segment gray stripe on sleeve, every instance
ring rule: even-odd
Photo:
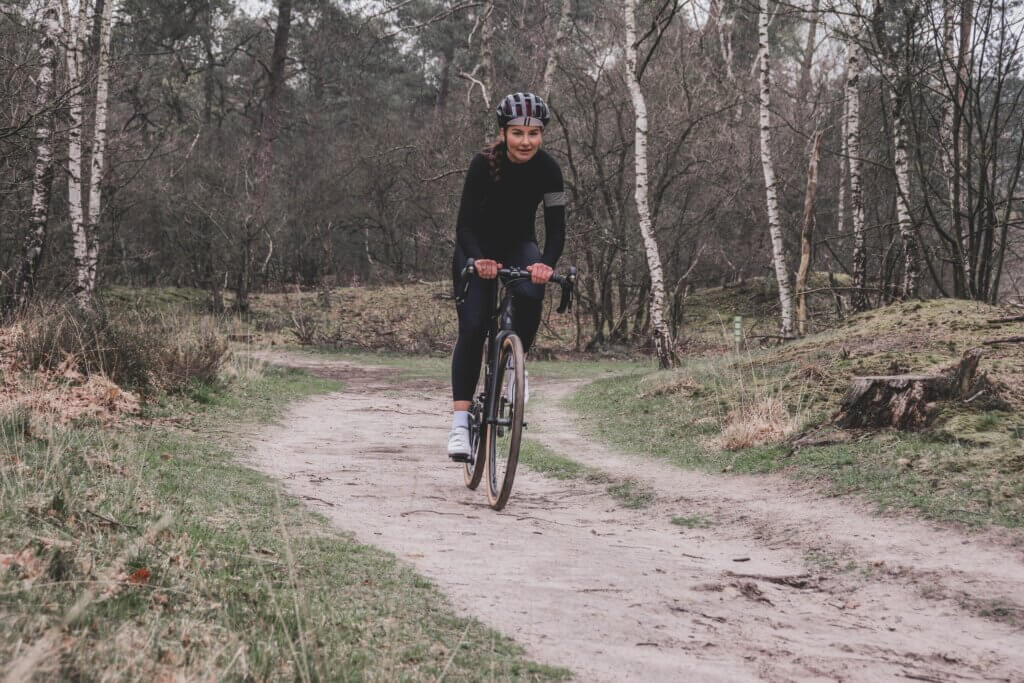
[[[552,192],[550,193],[545,193],[543,197],[545,207],[566,206],[566,196],[565,192]]]

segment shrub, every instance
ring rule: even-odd
[[[103,374],[118,385],[146,392],[155,390],[182,391],[195,382],[214,382],[228,355],[228,343],[209,318],[200,319],[190,316],[102,308],[87,311],[70,304],[33,312],[24,318],[16,345],[17,354],[31,368],[60,372],[72,380],[78,375]]]

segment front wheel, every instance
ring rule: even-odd
[[[514,333],[503,338],[499,351],[492,391],[492,418],[487,425],[487,490],[490,507],[500,511],[506,504],[510,495],[517,467],[522,430],[524,407],[525,358],[521,341]]]

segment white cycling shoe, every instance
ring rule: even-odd
[[[514,402],[516,387],[515,376],[513,372],[509,377],[508,386],[508,393],[507,398],[510,404]],[[528,371],[524,371],[524,386],[523,401],[525,406],[529,399],[529,388]]]
[[[471,451],[469,431],[466,427],[455,427],[450,431],[447,450],[449,458],[457,462],[469,462],[471,458]]]

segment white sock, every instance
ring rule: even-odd
[[[469,425],[469,411],[454,411],[453,414],[452,425],[452,429],[461,427],[462,428],[468,429]]]

